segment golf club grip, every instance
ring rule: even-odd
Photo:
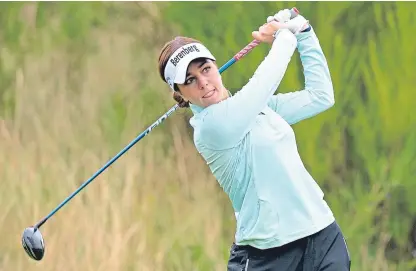
[[[236,54],[233,58],[237,61],[246,55],[254,48],[260,44],[260,41],[256,40],[254,40],[251,42]],[[299,13],[299,12],[296,7],[294,7],[290,10],[291,14],[291,19],[295,18]]]

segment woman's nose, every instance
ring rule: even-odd
[[[199,87],[201,90],[205,88],[208,84],[208,81],[205,79],[203,78],[199,80]]]

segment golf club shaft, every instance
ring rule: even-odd
[[[90,178],[85,182],[75,191],[69,196],[60,204],[44,218],[40,221],[33,227],[39,228],[51,217],[69,201],[90,183],[99,175],[120,157],[145,136],[154,128],[160,124],[169,116],[176,110],[180,107],[177,103],[163,115],[143,132],[139,135],[132,141],[123,149],[110,160],[101,168]],[[237,61],[233,59],[233,63],[227,62],[227,65],[223,65],[219,70],[220,74],[224,71],[229,67]],[[250,51],[248,51],[244,54],[246,54]],[[242,51],[245,49],[241,50]]]
[[[99,175],[105,170],[120,157],[125,153],[133,146],[167,118],[180,106],[176,104],[144,131],[139,135],[117,154],[111,159],[101,168],[92,176],[86,181],[75,191],[62,202],[45,217],[34,226],[35,230],[40,227],[51,217],[59,210],[76,195],[89,184]],[[261,43],[256,40],[254,40],[251,42],[241,50],[231,59],[219,69],[220,74],[221,73],[250,52],[255,47]],[[299,14],[296,8],[291,8],[292,15],[292,19]]]

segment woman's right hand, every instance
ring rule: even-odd
[[[291,19],[291,13],[289,9],[283,9],[285,10],[281,10],[273,16],[269,16],[267,19],[267,22],[275,21],[283,23],[285,23],[286,27],[287,28],[294,34],[296,35],[305,30],[309,27],[309,21],[305,19],[302,15],[298,14],[297,15],[297,16]]]
[[[264,25],[260,26],[258,30],[257,31],[253,31],[252,34],[253,38],[261,42],[272,44],[274,40],[274,36],[277,31],[281,29],[286,29],[288,28],[286,24],[275,21],[270,21],[272,22],[265,23]]]

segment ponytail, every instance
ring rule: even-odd
[[[188,108],[190,106],[188,101],[185,101],[183,98],[178,92],[174,91],[173,94],[173,98],[178,104],[180,108]]]

